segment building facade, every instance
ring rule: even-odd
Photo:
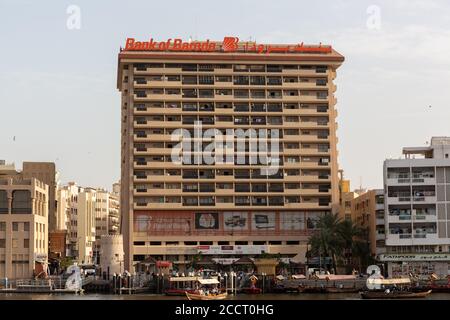
[[[73,257],[80,263],[98,263],[100,256],[100,239],[102,235],[108,235],[119,234],[120,230],[120,210],[118,197],[107,191],[102,189],[88,188],[81,187],[72,182],[67,185],[59,187],[57,192],[58,206],[57,210],[58,224],[67,233],[66,242],[66,255]]]
[[[366,231],[366,234],[369,244],[371,256],[375,257],[380,254],[385,253],[385,242],[384,197],[384,189],[376,189],[374,190],[370,190],[359,195],[351,201],[351,208],[353,220],[356,225]]]
[[[336,86],[333,81],[344,58],[329,46],[279,45],[267,45],[239,42],[237,38],[226,37],[223,42],[197,42],[185,43],[178,39],[159,43],[154,47],[155,42],[137,42],[128,38],[125,49],[119,53],[118,70],[118,87],[122,95],[122,152],[121,201],[126,269],[130,270],[133,262],[143,261],[148,255],[157,260],[168,260],[181,271],[198,253],[211,257],[223,257],[256,256],[263,253],[272,253],[290,257],[298,255],[304,259],[307,240],[320,216],[339,205],[335,95]],[[265,148],[252,149],[251,137],[256,137],[247,129],[255,129],[257,138],[266,142]],[[268,161],[252,160],[253,155],[270,149]],[[208,148],[212,148],[212,162],[201,157]],[[269,165],[278,168],[271,173],[266,170]],[[179,158],[174,161],[173,153],[177,149]],[[194,145],[194,151],[189,151],[189,145]],[[276,145],[280,153],[272,152]],[[241,132],[249,134],[242,138]]]
[[[387,262],[389,274],[393,276],[404,274],[428,274],[435,273],[442,276],[448,276],[450,269],[450,257],[449,253],[450,241],[450,137],[432,137],[430,146],[422,147],[411,147],[403,148],[404,159],[388,159],[384,163],[385,204],[386,236],[387,253],[380,256],[381,260]]]
[[[48,209],[49,189],[47,185],[34,178],[25,178],[17,174],[10,176],[4,175],[0,176],[0,278],[17,279],[28,279],[46,272],[48,245]]]

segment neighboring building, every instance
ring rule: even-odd
[[[48,245],[48,208],[49,190],[48,186],[35,178],[25,178],[13,170],[13,175],[2,174],[0,177],[0,278],[17,279],[28,279],[46,272]],[[5,168],[0,165],[0,171]]]
[[[296,257],[304,262],[308,238],[315,228],[315,222],[325,213],[339,210],[339,189],[337,156],[335,78],[337,69],[345,58],[328,46],[286,46],[236,42],[237,38],[226,37],[223,42],[185,43],[178,49],[179,40],[169,42],[169,47],[162,51],[152,51],[152,45],[128,39],[125,49],[118,54],[118,89],[122,92],[121,191],[121,204],[126,268],[130,270],[134,262],[142,261],[148,257],[172,262],[181,271],[199,252],[210,258],[245,256],[257,256],[262,253],[280,254],[284,257]],[[200,138],[203,147],[224,134],[231,140],[227,147],[218,142],[214,162],[192,161],[198,154],[183,150],[183,164],[173,162],[171,156],[181,139],[176,129],[193,134],[216,128],[213,138]],[[261,169],[268,165],[263,162],[251,162],[251,146],[236,150],[239,132],[251,128],[260,129],[258,138],[269,139],[271,148],[279,142],[273,138],[279,136],[280,156],[274,154],[269,164],[280,165],[280,169],[267,175]],[[227,154],[235,152],[238,156],[224,159],[222,152]],[[198,121],[203,125],[203,131],[198,130]],[[240,155],[245,161],[238,161]]]
[[[385,232],[384,209],[384,190],[380,189],[370,190],[359,195],[351,201],[351,208],[353,220],[356,226],[363,228],[367,233],[366,235],[369,243],[371,255],[375,257],[380,254],[385,253]]]
[[[94,247],[96,232],[96,208],[97,194],[95,189],[88,188],[81,190],[78,194],[78,208],[76,224],[77,222],[77,240],[78,262],[82,264],[91,264],[95,262],[94,253]]]
[[[95,250],[94,254],[96,263],[100,261],[101,247],[101,237],[105,235],[112,235],[119,234],[119,199],[115,196],[105,190],[99,189],[95,191],[97,195],[96,199],[96,203],[95,228],[96,228],[95,235],[96,240],[95,245]]]
[[[48,219],[49,233],[57,230],[56,219],[56,193],[57,183],[56,185],[57,175],[55,163],[49,162],[23,162],[23,165],[21,174],[26,178],[31,178],[33,177],[48,185],[49,189],[48,210]]]
[[[58,219],[58,224],[61,228],[65,226],[65,231],[67,232],[66,243],[66,251],[68,256],[75,257],[79,263],[95,263],[99,261],[100,249],[100,239],[102,235],[115,234],[119,233],[120,214],[119,202],[118,198],[107,191],[102,189],[87,188],[79,187],[73,181],[66,186],[60,186],[57,191],[58,205],[57,215]]]
[[[386,236],[387,254],[379,256],[381,260],[388,263],[388,269],[389,275],[394,276],[411,273],[424,275],[434,273],[443,276],[450,274],[450,159],[450,137],[432,137],[430,146],[422,147],[411,147],[403,148],[404,159],[394,159],[385,160],[384,165]]]

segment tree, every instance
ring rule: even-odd
[[[341,235],[340,229],[341,229],[340,225],[341,221],[337,214],[327,213],[321,217],[317,224],[318,232],[314,233],[309,240],[309,243],[311,246],[312,253],[318,255],[326,257],[331,257],[334,272],[337,273],[337,257],[342,256],[342,252],[345,244],[345,242]]]
[[[352,258],[358,259],[359,270],[361,270],[363,265],[368,265],[370,261],[370,250],[367,238],[367,230],[364,229],[358,226],[348,219],[342,220],[339,218],[337,214],[327,213],[321,217],[317,225],[318,231],[311,236],[308,243],[311,245],[311,250],[308,254],[312,254],[331,258],[334,272],[337,273],[337,259],[345,259],[345,253],[348,249],[351,253]]]

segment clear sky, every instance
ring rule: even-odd
[[[126,37],[161,40],[174,37],[220,40],[226,35],[237,36],[242,40],[255,40],[259,42],[329,44],[346,57],[346,62],[338,71],[337,86],[338,110],[339,162],[354,187],[358,187],[361,179],[363,187],[382,188],[382,163],[385,158],[400,156],[402,146],[422,146],[434,135],[450,135],[450,2],[446,0],[396,0],[264,1],[260,0],[218,1],[80,1],[40,1],[0,0],[0,158],[15,163],[20,169],[22,161],[55,161],[63,183],[76,180],[80,185],[110,187],[120,176],[120,97],[116,88],[117,56],[120,46],[124,46]]]

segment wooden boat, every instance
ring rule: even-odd
[[[249,294],[260,294],[262,293],[262,289],[260,288],[252,287],[254,288],[250,287],[245,287],[247,288],[243,288],[240,290],[242,293]]]
[[[222,300],[226,299],[228,295],[227,293],[211,294],[210,295],[190,293],[186,292],[186,297],[187,295],[188,300]]]
[[[372,291],[368,291],[360,292],[361,297],[364,299],[404,299],[423,298],[429,295],[432,291],[432,290],[423,291],[419,292],[409,291],[381,291],[375,290],[377,291]]]
[[[357,293],[361,290],[360,289],[352,287],[351,288],[347,288],[331,287],[327,287],[326,289],[326,293]]]
[[[165,295],[172,296],[185,296],[186,291],[187,292],[191,293],[195,293],[197,292],[193,289],[183,289],[171,288],[164,291]]]

